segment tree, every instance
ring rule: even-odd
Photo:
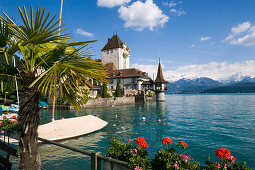
[[[103,87],[103,91],[102,98],[107,98],[108,97],[107,94],[107,86],[104,82]]]
[[[3,13],[4,17],[0,16],[1,26],[6,25],[8,29],[9,38],[6,39],[6,43],[1,44],[0,51],[0,57],[5,58],[5,62],[0,63],[4,70],[12,69],[12,71],[5,71],[0,75],[7,77],[12,77],[16,76],[20,82],[22,87],[21,105],[18,114],[18,120],[20,140],[20,169],[40,169],[40,157],[38,151],[38,135],[37,131],[40,121],[40,113],[38,103],[40,94],[51,96],[59,91],[61,97],[66,98],[70,104],[79,109],[81,103],[76,100],[75,95],[84,93],[81,87],[89,88],[93,86],[90,84],[89,77],[100,82],[106,82],[107,74],[102,64],[91,59],[92,54],[87,45],[95,41],[71,42],[68,34],[57,35],[58,33],[66,30],[65,28],[60,31],[58,26],[59,21],[55,21],[55,16],[51,18],[49,13],[45,16],[45,9],[37,8],[35,17],[33,14],[33,7],[30,8],[30,19],[28,16],[25,6],[23,6],[23,11],[18,7],[21,18],[24,25],[17,25],[7,14]],[[18,67],[14,68],[10,61],[17,54]],[[61,24],[60,28],[64,27]]]
[[[116,97],[121,97],[121,92],[120,85],[119,81],[117,81],[116,92]]]

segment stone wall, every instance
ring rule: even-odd
[[[165,102],[165,92],[163,91],[159,92],[157,92],[156,95],[156,101],[159,102]]]
[[[120,70],[120,62],[122,62],[122,60],[120,60],[121,50],[120,48],[114,48],[116,49],[103,50],[101,53],[101,58],[103,63],[105,64],[110,63],[114,63],[114,64],[118,70],[119,68]]]
[[[120,105],[135,104],[135,97],[118,97],[114,98],[104,98],[90,99],[87,103],[82,106],[82,108],[86,108],[99,107],[116,106]]]

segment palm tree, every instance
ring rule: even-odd
[[[9,31],[10,37],[0,49],[0,53],[5,59],[5,63],[0,63],[6,67],[12,67],[9,62],[13,55],[19,56],[18,65],[16,71],[8,72],[1,75],[10,76],[16,76],[20,82],[22,87],[22,92],[20,109],[18,115],[18,122],[20,129],[20,165],[21,169],[40,169],[40,157],[38,153],[38,135],[37,131],[40,121],[40,115],[38,103],[40,94],[49,95],[60,93],[61,97],[65,97],[69,103],[79,109],[81,102],[76,99],[77,94],[82,95],[84,90],[80,86],[90,89],[92,85],[88,79],[94,79],[100,82],[106,82],[107,74],[102,64],[91,59],[92,55],[92,51],[86,46],[95,41],[75,42],[71,42],[68,34],[58,35],[59,31],[58,21],[54,21],[55,16],[50,19],[50,12],[45,16],[45,9],[37,8],[36,15],[33,17],[33,7],[30,8],[30,18],[24,5],[23,10],[18,6],[23,25],[17,25],[7,14],[3,13],[4,17],[0,15],[1,24],[7,26]],[[67,30],[62,28],[61,32]]]

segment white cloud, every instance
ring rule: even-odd
[[[186,13],[183,9],[179,9],[177,12],[177,16],[181,16],[186,14]]]
[[[177,10],[173,8],[169,10],[171,11],[169,12],[173,13],[177,13]]]
[[[163,5],[167,6],[171,8],[176,6],[178,4],[174,1],[169,1],[171,2],[163,2]]]
[[[172,0],[173,1],[167,2],[163,2],[163,6],[164,5],[170,8],[170,10],[169,10],[172,15],[181,16],[181,15],[185,15],[187,13],[181,8],[177,9],[176,7],[178,7],[176,6],[182,3],[181,1],[177,2]]]
[[[182,9],[177,9],[179,10],[172,8],[171,7],[170,12],[172,15],[181,16],[186,14],[186,12]]]
[[[243,32],[244,32],[249,29],[251,25],[250,22],[243,22],[245,23],[238,24],[238,25],[234,27],[233,26],[231,30],[233,34],[237,35]]]
[[[121,6],[118,11],[120,18],[124,20],[126,24],[124,24],[126,28],[132,28],[136,30],[142,31],[143,29],[148,28],[152,31],[155,27],[159,26],[163,27],[166,22],[167,22],[169,18],[167,15],[163,14],[163,12],[157,5],[153,3],[153,0],[146,0],[144,3],[140,1],[135,1],[132,5],[125,7],[126,6]]]
[[[234,45],[251,46],[255,45],[255,26],[251,26],[253,25],[249,22],[244,22],[240,24],[231,28],[231,33],[222,41],[230,41],[230,44]]]
[[[206,77],[219,81],[223,81],[228,79],[234,75],[245,76],[250,76],[255,77],[255,60],[248,60],[250,61],[238,62],[234,63],[222,62],[212,62],[205,64],[198,64],[182,66],[174,70],[168,70],[163,73],[164,77],[166,80],[171,82],[176,81],[183,78],[190,79],[192,79],[202,77]],[[138,64],[136,63],[132,65],[132,67],[137,68],[148,73],[151,78],[153,78],[153,73],[155,79],[156,77],[158,65],[159,64],[152,65],[148,65]],[[162,64],[162,68],[164,68],[163,61]]]
[[[200,41],[204,41],[209,40],[212,38],[208,36],[206,37],[200,37]]]
[[[156,76],[158,67],[158,64],[154,65],[142,65],[135,63],[136,64],[132,64],[132,68],[137,68],[142,71],[145,72],[147,72],[150,77],[153,78],[153,75],[154,73],[154,76]],[[160,65],[162,66],[163,69],[164,67],[164,65]],[[155,78],[157,77],[154,77]]]
[[[121,5],[129,3],[131,0],[97,0],[97,4],[98,6],[107,7],[111,8],[117,6],[121,6]]]
[[[195,44],[193,44],[189,47],[192,48],[196,47],[195,46]]]
[[[255,32],[248,34],[242,37],[235,39],[234,38],[231,42],[231,44],[236,45],[251,46],[255,45]]]
[[[85,36],[90,37],[94,36],[93,35],[93,33],[90,33],[83,30],[79,28],[75,30],[75,33]]]
[[[182,78],[186,78],[191,79],[199,77],[205,77],[212,78],[212,79],[220,81],[228,78],[234,74],[241,72],[242,74],[247,75],[254,75],[255,73],[255,69],[254,71],[255,65],[255,60],[251,60],[249,61],[233,63],[221,62],[211,62],[207,64],[197,64],[184,66],[180,67],[175,70],[169,70],[163,73],[166,80],[171,81],[176,81]]]

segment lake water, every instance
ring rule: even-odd
[[[210,153],[212,160],[219,161],[215,156],[215,150],[218,148],[228,148],[233,155],[237,157],[237,161],[241,162],[246,161],[250,167],[255,167],[255,94],[230,94],[196,95],[171,95],[167,94],[165,103],[159,103],[153,102],[142,105],[131,105],[88,109],[80,111],[68,111],[58,110],[56,116],[57,119],[79,116],[90,115],[96,115],[109,123],[105,128],[92,134],[75,139],[62,142],[68,145],[74,146],[84,150],[99,151],[106,154],[110,139],[114,137],[127,142],[128,140],[143,136],[149,145],[148,149],[151,157],[161,148],[165,147],[161,142],[162,138],[167,136],[177,143],[183,140],[190,146],[183,152],[202,164],[203,165]],[[81,154],[50,145],[44,145],[40,147],[42,164],[45,169],[90,169],[90,158]],[[51,111],[42,110],[42,122],[45,123],[51,121]],[[145,120],[141,119],[145,116]]]

